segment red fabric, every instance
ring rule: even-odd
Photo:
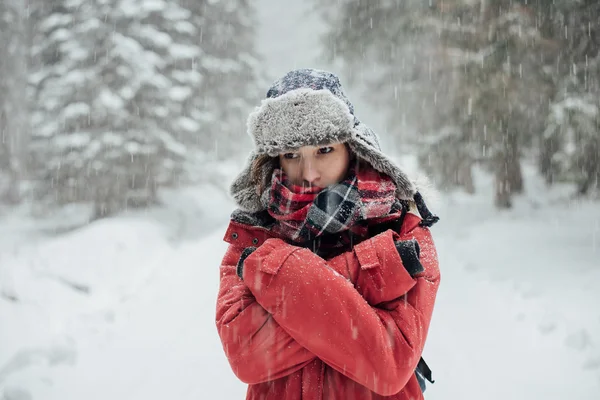
[[[230,243],[220,268],[220,286],[216,310],[216,324],[228,361],[238,378],[249,384],[247,399],[275,400],[370,399],[414,400],[423,398],[414,372],[426,339],[440,278],[435,248],[429,229],[419,226],[419,217],[408,213],[400,232],[387,231],[360,243],[352,250],[326,260],[305,249],[288,244],[265,229],[231,222],[224,239]],[[413,278],[405,270],[394,244],[394,240],[407,240],[413,238],[419,242],[424,272]],[[246,259],[243,281],[236,274],[236,264],[244,247],[259,245],[258,249]]]
[[[358,191],[363,205],[361,218],[365,220],[384,216],[390,212],[391,205],[394,203],[396,195],[396,186],[393,180],[387,175],[378,171],[371,167],[363,167],[358,170],[357,175],[358,180],[357,185]]]
[[[304,224],[311,206],[316,196],[324,189],[313,186],[301,186],[292,184],[283,170],[277,168],[273,173],[268,212],[277,222],[274,229],[279,235],[295,240]]]

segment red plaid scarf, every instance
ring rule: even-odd
[[[305,243],[315,239],[324,239],[329,247],[339,247],[352,241],[350,233],[362,237],[367,236],[369,224],[398,211],[393,207],[396,202],[395,193],[396,187],[391,178],[371,168],[362,168],[357,171],[352,167],[343,181],[324,189],[312,187],[304,187],[292,184],[284,172],[278,169],[273,172],[268,212],[277,221],[273,228],[275,233],[296,243]]]

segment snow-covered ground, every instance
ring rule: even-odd
[[[600,394],[600,294],[597,289],[600,278],[600,203],[570,200],[568,188],[558,188],[548,191],[530,168],[527,172],[527,194],[517,198],[513,210],[501,212],[493,209],[490,196],[492,192],[491,179],[481,176],[478,184],[482,192],[476,196],[457,194],[444,196],[439,212],[444,219],[434,229],[443,277],[426,353],[439,380],[431,389],[429,399],[533,399],[597,399]]]
[[[37,399],[96,399],[207,398],[207,393],[213,393],[215,398],[237,398],[234,394],[243,392],[243,386],[231,379],[214,327],[214,309],[218,279],[218,267],[225,245],[221,240],[223,224],[227,219],[231,205],[223,192],[210,185],[164,195],[165,206],[154,210],[135,212],[58,235],[34,229],[28,218],[4,217],[0,224],[3,251],[0,262],[0,400]],[[19,241],[7,240],[19,227],[29,227]],[[228,382],[227,388],[217,393],[218,382]],[[234,391],[227,395],[228,388]]]
[[[221,240],[232,205],[221,191],[209,186],[167,194],[164,207],[130,214],[57,235],[35,229],[26,217],[4,216],[1,221],[0,298],[0,399],[42,399],[46,400],[199,398],[244,399],[245,386],[230,372],[213,323],[219,263],[226,246]],[[425,355],[437,380],[427,391],[428,399],[597,399],[600,388],[600,292],[595,290],[600,278],[600,206],[596,203],[570,201],[562,189],[548,191],[530,175],[527,194],[517,199],[514,210],[498,213],[491,205],[488,177],[479,176],[480,193],[474,197],[458,194],[441,196],[435,209],[443,219],[433,230],[444,274]],[[29,229],[18,239],[10,239],[17,225]]]
[[[4,211],[0,218],[0,400],[33,400],[244,399],[245,385],[236,380],[225,359],[214,324],[219,262],[226,248],[222,238],[232,204],[223,192],[211,185],[162,194],[165,206],[145,211],[137,211],[77,229],[87,215],[77,208],[41,220],[27,217],[23,210]],[[443,218],[433,229],[442,269],[442,282],[425,355],[437,381],[426,392],[427,399],[503,399],[590,400],[600,398],[600,291],[595,289],[600,283],[600,203],[570,200],[564,187],[547,190],[527,169],[527,193],[516,199],[514,210],[499,212],[492,207],[490,178],[482,174],[477,176],[479,192],[474,197],[458,193],[441,196],[432,208]],[[261,43],[272,79],[292,68],[304,66],[327,67],[318,61],[317,40],[319,25],[308,16],[306,3],[260,0]],[[363,120],[376,127],[376,117],[351,93]],[[215,166],[221,172],[231,167]]]

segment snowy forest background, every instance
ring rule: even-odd
[[[250,104],[258,98],[259,63],[255,49],[255,18],[249,2],[243,1],[62,1],[3,1],[0,6],[3,57],[1,65],[2,167],[5,183],[3,189],[4,199],[12,204],[27,199],[50,207],[80,202],[92,202],[95,206],[95,218],[113,214],[126,208],[154,204],[159,188],[194,182],[221,155],[238,156],[244,147],[237,145]]]
[[[244,387],[229,370],[214,329],[214,307],[225,224],[233,206],[225,191],[247,156],[252,142],[245,132],[246,116],[262,99],[272,81],[294,67],[318,67],[339,73],[360,118],[380,134],[385,150],[409,170],[427,174],[440,193],[432,208],[443,219],[434,231],[442,272],[442,284],[426,355],[438,382],[428,390],[428,398],[596,399],[600,385],[600,297],[597,292],[600,276],[600,5],[596,0],[313,0],[309,1],[241,0],[0,0],[0,400],[104,398],[243,398]]]
[[[244,132],[245,114],[261,99],[267,83],[257,46],[255,6],[247,1],[7,0],[0,3],[1,48],[0,75],[2,200],[9,203],[32,201],[48,207],[80,202],[94,202],[96,219],[126,209],[155,203],[158,189],[193,183],[215,173],[211,168],[215,160],[240,158],[250,143]],[[482,166],[496,175],[495,204],[510,208],[512,195],[523,191],[522,161],[534,161],[547,183],[575,182],[579,195],[597,191],[600,174],[599,85],[599,5],[596,1],[542,0],[346,1],[314,1],[314,7],[326,20],[321,52],[346,75],[354,90],[378,107],[385,117],[384,136],[392,152],[418,152],[421,164],[441,188],[459,187],[474,193],[473,167]]]

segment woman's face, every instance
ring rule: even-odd
[[[279,156],[280,165],[292,183],[296,185],[308,187],[313,186],[324,188],[328,186],[339,182],[345,178],[350,162],[350,152],[345,144],[341,143],[318,147],[312,146],[304,146],[292,152],[282,153]]]

